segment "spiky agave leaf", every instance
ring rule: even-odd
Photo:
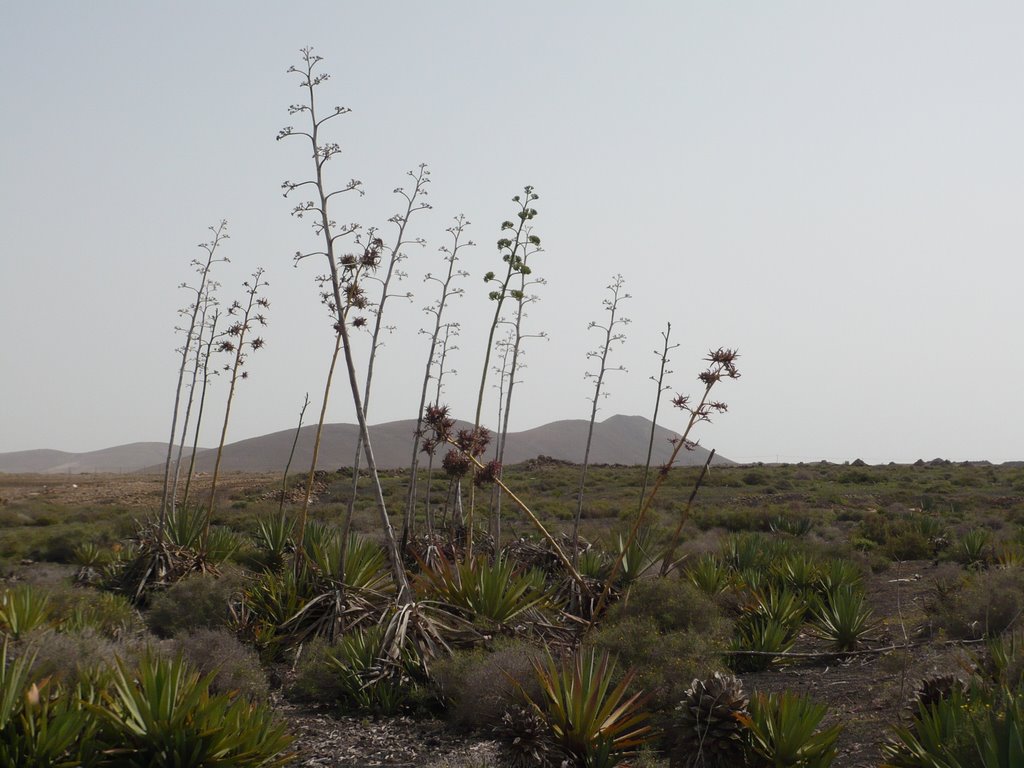
[[[758,694],[751,700],[749,708],[750,716],[748,722],[753,752],[773,766],[801,766],[805,768],[828,768],[835,755],[835,742],[843,727],[838,724],[822,730],[817,729],[828,708],[796,693],[785,692],[781,694]]]
[[[652,730],[645,723],[649,715],[642,709],[645,699],[641,693],[626,695],[634,676],[630,671],[613,687],[614,667],[607,652],[599,654],[590,649],[558,662],[549,655],[544,661],[534,660],[533,664],[542,693],[541,702],[535,702],[524,693],[525,700],[546,720],[559,746],[581,766],[612,765],[617,758],[630,754],[650,739]]]

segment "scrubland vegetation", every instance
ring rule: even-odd
[[[676,394],[662,424],[680,433],[665,466],[575,466],[544,459],[506,467],[500,461],[524,341],[544,334],[523,325],[541,249],[534,188],[513,197],[512,218],[495,226],[500,265],[480,276],[495,312],[469,321],[487,335],[476,404],[443,405],[444,360],[458,326],[448,315],[465,273],[456,267],[468,222],[456,216],[433,301],[410,471],[379,471],[366,422],[385,301],[395,297],[404,247],[421,244],[409,221],[424,208],[430,171],[421,165],[388,231],[346,223],[339,202],[361,182],[330,186],[329,165],[342,151],[325,133],[348,109],[320,107],[321,60],[307,49],[294,69],[303,97],[287,109],[299,124],[277,135],[308,150],[308,168],[282,187],[295,217],[311,222],[315,242],[295,253],[295,264],[319,263],[314,279],[329,333],[329,369],[319,400],[318,443],[339,362],[363,440],[353,466],[331,473],[307,470],[238,485],[217,468],[208,480],[183,467],[186,446],[195,444],[212,369],[223,366],[230,387],[219,430],[222,449],[250,355],[266,346],[268,271],[259,268],[220,317],[213,271],[223,255],[226,225],[215,226],[186,309],[166,465],[158,494],[126,503],[113,476],[104,502],[67,504],[51,493],[22,493],[45,479],[0,478],[0,636],[0,766],[274,766],[304,759],[284,716],[297,708],[370,718],[443,718],[448,728],[495,740],[494,754],[456,763],[432,754],[437,766],[807,766],[1019,766],[1023,764],[1024,467],[933,463],[914,465],[675,466],[711,421],[728,411],[718,392],[739,377],[736,350],[713,346],[696,377],[696,395]],[[626,322],[619,313],[624,277],[616,275],[598,328],[605,341],[593,352],[591,425]],[[483,405],[492,373],[500,384],[495,453]],[[670,324],[660,345],[654,414],[667,387]],[[369,359],[359,360],[349,334],[364,327],[372,331]],[[458,430],[454,418],[472,413],[472,428]]]
[[[592,466],[582,518],[578,571],[590,601],[524,512],[506,509],[506,540],[499,548],[481,531],[473,558],[464,558],[463,535],[448,535],[452,511],[438,504],[435,534],[411,536],[403,560],[414,599],[398,603],[372,499],[357,499],[349,539],[341,539],[338,519],[351,491],[351,470],[322,476],[302,541],[295,539],[294,503],[280,513],[280,483],[253,481],[222,490],[205,555],[199,557],[204,515],[175,512],[167,522],[171,569],[138,593],[139,564],[153,530],[134,523],[156,505],[118,508],[115,476],[109,503],[68,507],[53,492],[2,498],[0,628],[5,638],[1,719],[5,765],[153,765],[159,750],[196,749],[198,764],[269,765],[292,754],[275,702],[373,717],[404,715],[443,719],[451,731],[481,734],[501,744],[494,765],[782,765],[1007,766],[1019,764],[1024,594],[1024,467],[930,463],[913,466],[794,465],[713,467],[691,509],[676,560],[662,577],[660,558],[700,468],[680,468],[668,474],[649,519],[625,556],[606,612],[589,613],[627,538],[643,467]],[[569,549],[577,506],[579,467],[541,459],[505,469],[503,480],[535,504],[554,540]],[[382,474],[382,490],[400,521],[409,473]],[[53,478],[9,476],[0,486],[42,485]],[[452,479],[434,477],[432,495],[444,500]],[[301,498],[306,478],[296,475],[287,484]]]

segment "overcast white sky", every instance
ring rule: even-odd
[[[739,461],[974,459],[1024,459],[1024,259],[1024,6],[1016,2],[518,2],[50,2],[6,3],[0,23],[0,170],[0,452],[44,447],[75,451],[167,438],[176,372],[175,310],[189,299],[179,288],[211,223],[230,221],[221,297],[229,303],[253,268],[266,267],[272,304],[265,349],[252,358],[235,402],[229,441],[293,427],[305,392],[318,399],[333,341],[312,280],[322,265],[292,266],[291,253],[315,245],[306,223],[291,218],[279,183],[307,176],[310,162],[301,144],[273,140],[301,93],[285,71],[312,44],[332,74],[322,100],[354,110],[332,126],[345,154],[332,164],[336,183],[361,178],[367,196],[342,199],[335,218],[381,226],[398,207],[392,190],[422,161],[431,165],[430,210],[412,225],[429,245],[409,252],[407,288],[416,298],[389,317],[397,327],[379,356],[370,422],[414,417],[426,351],[422,307],[435,297],[421,277],[442,267],[436,250],[453,215],[466,213],[477,248],[465,252],[466,294],[449,316],[464,326],[446,399],[457,415],[472,419],[491,307],[481,275],[501,265],[494,243],[523,184],[540,193],[535,228],[546,250],[532,262],[547,281],[529,315],[527,331],[548,331],[550,341],[530,341],[511,428],[589,416],[586,352],[600,341],[586,324],[600,318],[605,285],[620,271],[633,298],[622,308],[633,321],[612,361],[630,370],[611,376],[600,414],[651,414],[660,330],[673,322],[672,389],[692,393],[708,347],[739,347],[742,379],[720,387],[731,410],[699,433],[703,445]],[[354,421],[349,393],[337,388],[328,420]],[[684,415],[664,407],[660,424],[679,430]],[[202,443],[215,444],[213,417]]]

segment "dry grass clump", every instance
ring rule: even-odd
[[[39,680],[50,678],[68,689],[97,672],[111,669],[115,657],[135,662],[149,646],[138,637],[115,640],[91,627],[84,627],[73,631],[61,632],[50,629],[33,631],[11,649],[13,656],[34,655],[31,671],[33,678]]]
[[[541,694],[534,670],[533,663],[543,658],[543,652],[534,644],[520,640],[507,640],[496,643],[494,647],[457,652],[449,658],[438,661],[432,669],[433,679],[438,695],[445,702],[446,716],[457,727],[473,730],[490,727],[498,723],[507,709],[521,701],[521,691],[525,691],[535,701]]]
[[[251,700],[266,700],[269,693],[268,677],[261,665],[258,655],[254,649],[241,643],[236,636],[224,629],[201,628],[186,634],[180,634],[174,639],[172,647],[204,675],[214,674],[210,690],[218,695],[236,692]]]

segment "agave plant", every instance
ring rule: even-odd
[[[807,698],[788,691],[781,694],[762,694],[754,696],[750,701],[748,726],[750,734],[751,751],[768,765],[774,768],[828,768],[835,756],[835,742],[843,727],[837,724],[822,730],[817,729],[826,712],[825,705],[815,703]]]
[[[610,549],[614,559],[621,558],[621,564],[617,580],[617,586],[624,588],[638,579],[660,563],[661,555],[656,548],[656,537],[654,531],[649,527],[641,527],[631,539],[621,534],[617,534]]]
[[[633,752],[651,738],[650,728],[645,723],[648,714],[642,710],[643,700],[640,693],[626,694],[634,676],[629,672],[613,687],[614,668],[607,653],[599,655],[591,649],[557,663],[550,655],[545,661],[534,660],[534,667],[542,693],[540,702],[535,702],[524,693],[525,701],[546,721],[559,748],[571,757],[574,765],[590,768],[602,768],[615,765],[619,759]]]
[[[275,515],[257,518],[257,528],[254,538],[257,549],[264,554],[267,567],[272,570],[278,570],[283,567],[284,561],[287,554],[294,546],[292,539],[294,520],[284,513]]]
[[[241,538],[229,528],[224,526],[212,526],[209,531],[206,542],[205,555],[206,562],[213,565],[219,565],[227,560],[239,550],[242,544]]]
[[[969,734],[971,730],[971,718],[966,695],[961,688],[953,688],[948,696],[929,703],[918,702],[912,722],[908,725],[898,725],[894,727],[892,737],[882,745],[883,765],[887,768],[966,768],[974,763],[966,762],[970,757]]]
[[[818,636],[833,643],[838,651],[853,651],[873,631],[872,610],[866,605],[864,593],[849,586],[830,591],[814,610],[814,619],[815,629]]]
[[[817,589],[820,595],[824,596],[839,589],[848,588],[859,589],[863,581],[863,575],[859,567],[851,561],[842,559],[834,559],[827,562],[822,569],[821,575],[817,585]]]
[[[747,672],[762,671],[769,668],[778,654],[788,652],[795,642],[797,627],[756,612],[744,614],[736,623],[735,634],[731,644],[730,667],[739,672]]]
[[[789,557],[783,559],[773,566],[773,572],[781,581],[796,591],[806,594],[813,590],[821,578],[822,574],[819,563],[805,553],[797,553]]]
[[[278,633],[288,645],[296,646],[311,637],[318,636],[333,640],[355,627],[375,622],[388,601],[393,588],[385,552],[377,545],[353,534],[347,540],[347,546],[343,546],[343,538],[337,530],[324,525],[309,523],[306,528],[303,546],[306,557],[298,573],[290,572],[288,582],[294,585],[296,600],[292,605],[294,612],[276,624]]]
[[[116,663],[112,690],[104,694],[102,706],[93,708],[103,721],[114,747],[106,752],[109,765],[130,768],[149,766],[219,766],[271,768],[287,764],[293,758],[286,751],[292,740],[268,707],[225,695],[212,695],[209,690],[214,675],[202,677],[179,657],[171,660],[145,656],[136,668],[129,669],[120,659]]]
[[[499,556],[493,563],[483,556],[454,565],[443,559],[435,569],[422,564],[422,574],[417,586],[421,595],[430,597],[460,610],[471,620],[489,622],[501,628],[508,628],[517,620],[548,605],[551,597],[541,571],[517,569],[510,557]]]
[[[327,657],[329,667],[335,676],[343,699],[339,703],[343,710],[380,715],[392,715],[399,711],[407,699],[410,680],[408,670],[401,659],[395,662],[390,661],[384,652],[385,628],[378,624],[350,632],[340,638],[338,644],[329,651]]]
[[[962,698],[967,692],[966,686],[956,675],[950,674],[932,676],[923,680],[915,691],[913,700],[915,712],[918,706],[930,709],[939,703],[949,699],[957,692]]]
[[[74,579],[77,584],[94,584],[101,581],[105,567],[109,559],[108,553],[91,542],[84,542],[74,547],[72,559],[74,564],[78,566]]]
[[[1014,768],[1024,765],[1024,689],[1001,688],[994,697],[994,701],[991,705],[980,710],[973,723],[971,735],[979,765],[983,768]]]
[[[1002,568],[1009,568],[1024,566],[1024,545],[1017,542],[1003,542],[997,549],[995,555],[996,563]]]
[[[256,645],[270,657],[276,657],[287,643],[288,630],[286,624],[302,610],[305,601],[300,591],[298,579],[292,570],[288,569],[280,574],[269,572],[260,575],[243,592],[241,604],[234,618],[236,628],[249,634]]]
[[[1011,768],[1024,765],[1024,689],[1002,686],[976,685],[968,691],[963,685],[954,685],[947,694],[931,702],[919,701],[910,725],[894,727],[892,740],[883,745],[884,765],[888,768]]]
[[[795,634],[802,623],[806,608],[806,599],[799,593],[784,586],[780,587],[773,584],[764,589],[753,593],[754,601],[748,610],[777,622],[783,626],[790,627]]]
[[[469,622],[447,610],[445,606],[427,601],[420,601],[393,606],[381,619],[384,630],[382,645],[382,656],[394,664],[415,664],[424,675],[429,675],[429,665],[435,658],[452,653],[450,643],[456,642],[468,644],[479,641],[480,636]]]
[[[26,768],[30,766],[95,765],[86,756],[90,751],[87,745],[91,741],[97,726],[95,719],[82,705],[80,697],[52,688],[46,680],[37,682],[31,679],[30,670],[34,658],[33,654],[24,654],[12,663],[8,658],[8,645],[5,639],[0,657],[0,768]]]
[[[987,528],[974,528],[963,534],[960,541],[959,554],[960,562],[969,567],[981,567],[986,564],[991,533]]]
[[[722,546],[722,558],[728,565],[736,571],[743,571],[749,569],[757,570],[768,564],[770,556],[768,542],[766,538],[759,534],[751,533],[731,535]]]
[[[0,633],[15,640],[20,639],[27,633],[50,622],[49,595],[30,585],[23,585],[15,588],[0,591]]]
[[[493,731],[498,740],[504,744],[506,760],[510,768],[558,768],[567,757],[554,741],[546,721],[533,707],[512,707],[504,713],[499,723],[494,726]]]
[[[813,527],[813,522],[810,518],[803,516],[779,515],[769,520],[769,527],[772,532],[785,534],[796,537],[805,536]]]
[[[1015,629],[997,637],[988,639],[986,643],[986,650],[985,661],[978,666],[985,670],[989,679],[996,684],[1010,688],[1016,688],[1024,684],[1024,629]]]
[[[167,515],[166,532],[167,539],[174,547],[198,552],[200,548],[206,515],[205,511],[199,507],[183,505],[169,510]]]
[[[694,679],[676,710],[678,714],[674,730],[674,759],[687,768],[729,768],[743,764],[747,740],[746,724],[750,718],[747,709],[749,699],[743,690],[741,681],[735,677],[717,672],[706,680]]]
[[[696,587],[709,596],[713,596],[721,593],[728,589],[734,582],[733,572],[724,562],[712,553],[706,553],[699,556],[688,565],[684,572],[686,576]]]

